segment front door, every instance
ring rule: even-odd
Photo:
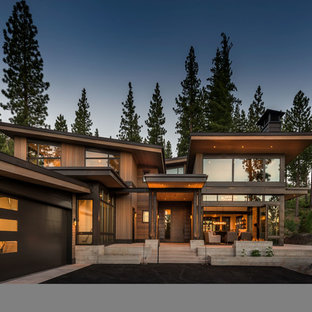
[[[181,209],[177,208],[178,209],[172,209],[172,213],[171,230],[171,239],[169,239],[173,242],[184,242],[184,237],[185,217],[185,209]]]

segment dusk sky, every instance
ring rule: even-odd
[[[125,101],[128,90],[128,82],[132,81],[136,108],[141,117],[139,123],[144,124],[142,135],[146,136],[145,121],[155,84],[159,81],[166,119],[167,138],[172,142],[175,150],[177,139],[175,132],[176,116],[172,109],[175,104],[175,98],[181,91],[180,83],[185,77],[184,63],[190,47],[194,46],[199,66],[199,77],[204,85],[210,74],[211,62],[220,43],[220,33],[224,32],[229,36],[234,45],[230,55],[232,62],[233,80],[238,90],[236,96],[242,100],[243,108],[247,109],[253,98],[256,87],[260,84],[264,93],[263,99],[267,108],[285,110],[291,106],[294,96],[301,89],[310,99],[312,95],[312,1],[255,1],[222,1],[198,0],[188,1],[176,0],[156,1],[44,0],[27,0],[35,24],[38,28],[39,47],[44,63],[45,81],[50,81],[47,123],[53,127],[57,115],[63,113],[69,125],[73,123],[78,100],[81,95],[82,88],[86,87],[93,123],[93,132],[97,127],[101,136],[115,138],[118,133],[122,107],[120,102]],[[15,0],[0,0],[0,27],[2,31],[11,13]],[[3,35],[1,30],[0,37],[0,74],[3,78]],[[0,109],[2,121],[8,121],[10,114]],[[0,102],[6,103],[6,98],[0,94]],[[0,89],[7,87],[0,81]]]

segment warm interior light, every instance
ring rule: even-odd
[[[243,150],[244,146],[244,145],[241,146]]]
[[[192,215],[190,215],[190,219],[192,219]]]
[[[271,146],[270,144],[270,148],[273,148],[272,144]]]
[[[213,148],[215,149],[216,147],[214,144]]]

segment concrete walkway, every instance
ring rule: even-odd
[[[38,284],[64,274],[70,273],[85,267],[89,265],[90,264],[69,264],[71,265],[67,265],[48,270],[35,273],[23,276],[23,277],[18,278],[9,280],[2,282],[2,284]]]

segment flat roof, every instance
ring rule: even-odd
[[[172,167],[173,166],[186,164],[187,162],[187,157],[185,156],[181,156],[183,157],[178,157],[167,159],[165,159],[165,163],[166,167],[168,166]]]
[[[312,133],[288,133],[284,132],[276,133],[259,133],[191,133],[187,169],[189,173],[192,168],[194,163],[196,153],[209,154],[209,155],[220,154],[280,154],[284,154],[286,163],[287,164],[294,159],[308,147],[312,144]]]
[[[201,189],[204,185],[207,179],[207,175],[203,174],[145,174],[144,178],[149,188],[174,188],[197,189]]]
[[[16,125],[4,122],[0,122],[0,131],[11,137],[23,137],[54,142],[59,142],[73,144],[105,149],[113,151],[130,152],[132,153],[138,165],[143,165],[149,167],[157,167],[161,173],[165,171],[165,164],[164,151],[162,146],[130,142],[111,138],[90,136],[86,135],[81,135],[69,132],[63,132],[42,128]]]
[[[0,176],[6,177],[35,184],[63,190],[76,193],[90,193],[90,189],[87,184],[75,179],[65,176],[61,174],[39,166],[35,165],[31,163],[9,155],[0,152]]]

